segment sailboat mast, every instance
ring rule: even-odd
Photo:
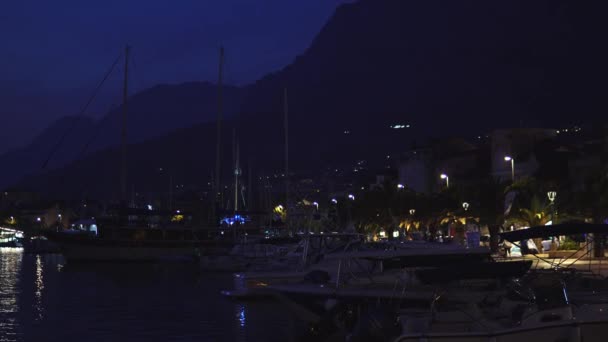
[[[235,168],[234,173],[235,177],[234,200],[234,205],[235,215],[238,210],[238,204],[239,200],[238,197],[239,189],[238,184],[240,172],[239,149],[238,141],[237,141],[235,137],[236,149]]]
[[[121,158],[121,199],[122,203],[126,203],[127,195],[127,127],[127,112],[128,90],[128,70],[129,62],[130,46],[126,45],[125,50],[124,80],[123,87],[123,102],[122,106],[123,110],[122,121],[121,144],[122,149]]]
[[[288,127],[288,103],[287,88],[284,88],[284,121],[285,143],[285,152],[284,150],[285,158],[285,187],[286,194],[285,192],[286,200],[285,198],[286,209],[285,213],[286,221],[287,228],[289,228],[288,224],[289,204],[289,150],[288,146],[289,142]]]
[[[221,165],[221,132],[223,108],[222,103],[222,84],[223,70],[224,48],[220,46],[219,55],[219,60],[218,83],[218,109],[216,141],[216,168],[215,173],[214,196],[217,202],[218,196],[220,199],[221,184],[220,179]]]

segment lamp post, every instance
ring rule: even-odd
[[[510,156],[506,156],[505,155],[504,160],[508,162],[510,161],[511,163],[511,174],[512,182],[514,182],[515,178],[514,158]]]
[[[409,213],[411,217],[411,224],[414,225],[413,217],[414,217],[416,210],[417,209],[411,208],[413,209],[409,209]],[[407,227],[406,228],[407,230]]]
[[[313,204],[316,208],[317,212],[319,209],[319,203],[315,201],[314,203],[313,201]]]
[[[468,202],[464,202],[463,201],[462,206],[465,212],[464,223],[465,227],[465,231],[467,228],[467,212],[469,207],[469,203]]]
[[[441,179],[445,179],[446,181],[446,188],[449,188],[449,179],[448,175],[444,174],[441,174],[440,177]]]
[[[548,192],[547,193],[548,199],[550,200],[551,206],[551,220],[552,224],[555,224],[555,220],[554,215],[555,217],[555,208],[554,203],[557,193],[556,191],[550,191]]]
[[[353,205],[349,204],[347,205],[348,213],[348,220],[347,227],[348,229],[348,225],[351,224],[352,220],[351,206]],[[349,200],[353,201],[355,200],[355,196],[352,194],[348,194],[348,199],[351,199]]]
[[[399,189],[403,189],[406,187],[402,184],[398,184],[397,187]]]

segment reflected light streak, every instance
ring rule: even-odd
[[[35,300],[34,307],[36,314],[36,319],[41,321],[44,317],[44,308],[42,302],[42,296],[44,288],[43,267],[42,261],[40,255],[37,255],[36,260],[36,277],[35,284],[36,288],[35,293]]]
[[[18,302],[20,275],[22,264],[23,250],[12,248],[0,248],[0,341],[14,341],[18,340],[19,327],[17,317],[19,310],[19,304]]]
[[[236,318],[238,319],[240,327],[244,328],[246,323],[246,319],[245,306],[243,305],[237,305],[236,308]]]

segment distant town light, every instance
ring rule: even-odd
[[[399,232],[398,230],[394,230],[393,233],[393,237],[395,238],[399,237]]]
[[[153,210],[153,209],[152,205],[148,204],[147,207],[148,210]]]
[[[441,174],[440,177],[442,179],[446,179],[449,177],[445,174]]]
[[[37,222],[41,222],[41,218],[39,217],[37,217],[36,220]]]
[[[509,156],[505,156],[504,159],[506,161],[511,161],[512,159],[513,158]]]

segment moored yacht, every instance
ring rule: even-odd
[[[61,252],[68,261],[184,261],[197,262],[199,257],[205,250],[218,247],[222,242],[208,239],[206,230],[192,228],[187,222],[178,222],[172,219],[174,215],[141,209],[123,209],[112,215],[97,219],[95,224],[90,225],[85,229],[67,229],[55,231],[48,230],[43,234],[51,241],[59,245]]]

